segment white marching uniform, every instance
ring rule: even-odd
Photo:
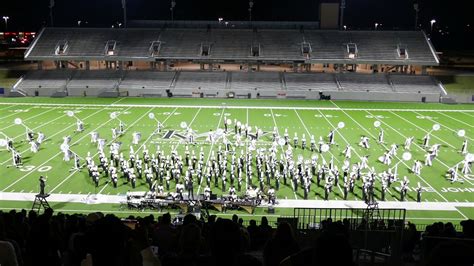
[[[84,130],[84,125],[82,121],[81,120],[77,120],[76,123],[76,131],[79,132],[83,132]]]
[[[430,153],[426,153],[425,156],[425,165],[428,166],[432,166],[432,157],[431,159],[432,155]]]
[[[139,145],[138,144],[141,138],[141,133],[137,132],[134,132],[133,135],[132,143],[135,145]]]
[[[467,150],[468,142],[466,138],[463,142],[461,150],[461,154],[467,154]]]
[[[370,148],[369,143],[369,138],[365,136],[363,137],[361,137],[361,141],[360,141],[359,145],[367,149]]]
[[[40,144],[44,141],[45,137],[45,136],[42,132],[38,132],[37,143]]]
[[[37,153],[39,148],[39,146],[37,142],[33,141],[31,141],[30,144],[30,151],[34,153]]]
[[[422,174],[421,173],[421,171],[422,165],[420,161],[415,161],[414,165],[412,169],[412,172],[418,175]]]
[[[414,138],[415,137],[408,137],[405,141],[404,147],[406,150],[410,150],[411,145]]]
[[[90,133],[91,137],[91,143],[97,143],[99,137],[99,133],[95,131],[94,131]]]

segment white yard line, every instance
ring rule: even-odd
[[[270,109],[271,113],[274,122],[275,128],[276,126],[278,130],[278,126],[273,112],[273,109]],[[297,193],[296,195],[294,184],[292,179],[291,182],[290,180],[291,186],[296,200],[297,198]],[[282,155],[285,155],[285,150],[284,152],[283,146],[279,145],[281,149]],[[286,156],[283,156],[284,159],[285,157],[285,164],[287,163],[286,160]],[[278,135],[280,135],[279,133],[278,131]]]
[[[422,128],[417,125],[393,112],[390,112],[393,114],[407,122],[418,128],[426,133],[428,133],[428,131]],[[435,160],[438,161],[448,169],[452,168],[442,161],[437,157],[435,157]],[[447,142],[438,137],[433,135],[435,137],[446,144],[455,149],[457,148]],[[417,148],[423,152],[426,152],[420,145],[415,142],[412,143],[417,147]],[[471,184],[472,185],[474,185],[474,183],[470,182],[468,178],[466,178],[462,175],[460,176],[464,177],[465,181]],[[400,135],[406,138],[404,135],[397,131]]]
[[[203,108],[199,108],[197,112],[196,112],[194,116],[187,126],[190,128],[191,128],[191,126],[195,120],[202,109]],[[179,146],[182,142],[183,141],[179,141],[177,145],[174,147],[173,151],[176,151]]]
[[[75,125],[73,124],[71,124],[71,125],[61,130],[50,136],[46,136],[45,140],[44,141],[51,139],[55,136],[67,130],[71,127]],[[40,127],[44,126],[58,119],[63,117],[64,115],[62,116],[57,118],[53,120],[48,122],[48,123],[40,125],[39,127],[35,128],[36,129]],[[0,166],[1,166],[10,161],[11,161],[11,159],[7,159],[7,160],[1,163],[0,162]],[[98,111],[94,113],[82,119],[86,119],[94,115],[100,111]],[[19,153],[22,154],[30,150],[29,148],[28,148],[21,152]]]
[[[311,133],[306,126],[304,122],[300,116],[296,109],[294,109],[295,112],[301,123],[308,134],[308,137],[312,136],[311,135]],[[341,163],[340,162],[337,158],[337,156],[334,156],[334,155],[330,149],[329,151],[328,151],[331,155],[336,161],[337,163]],[[343,191],[338,182],[337,186],[342,194],[343,194]],[[322,157],[322,154],[321,155]]]
[[[320,110],[318,110],[321,116],[325,118],[327,122],[331,125],[332,128],[336,128],[334,126]],[[352,146],[347,140],[342,133],[339,132],[339,129],[337,132],[346,143],[348,145]],[[353,149],[354,153],[359,157],[360,161],[362,158],[355,148]],[[387,191],[391,196],[392,194],[392,193],[390,189],[388,189]],[[378,179],[381,183],[381,179],[376,174],[376,179]],[[397,197],[396,200],[398,201]],[[355,194],[354,195],[355,197]]]
[[[195,106],[187,105],[174,105],[152,104],[118,104],[114,103],[110,104],[66,104],[44,103],[0,103],[0,105],[13,105],[56,106],[80,106],[103,107],[134,107],[149,108],[153,107],[160,108],[193,108],[216,109],[222,108],[222,105]],[[412,112],[414,109],[380,108],[347,108],[325,107],[304,107],[270,106],[226,106],[227,109],[262,109],[269,110],[267,109],[282,110],[334,110],[363,111],[369,110],[376,111],[387,111],[408,112]],[[474,113],[474,109],[470,110],[466,110],[432,109],[416,109],[416,111],[421,112],[451,112]],[[123,100],[123,98],[118,101],[117,102]]]
[[[68,180],[75,174],[80,170],[76,169],[73,171],[57,185],[52,189],[51,189],[49,193],[51,193],[59,187]],[[150,110],[146,112],[137,119],[131,124],[128,126],[127,130],[132,127],[145,116],[149,114],[148,113],[153,109],[150,109]],[[94,131],[109,123],[111,121],[115,119],[109,119],[107,122],[103,123],[97,128]],[[106,146],[107,146],[114,142],[117,139],[113,139],[107,143]],[[99,151],[92,156],[92,158],[96,157],[99,153]],[[126,111],[130,109],[129,107]],[[102,189],[103,190],[105,187]]]
[[[17,179],[8,186],[1,191],[2,192],[3,192],[22,180],[30,175],[34,172],[35,172],[40,168],[50,161],[52,160],[59,155],[63,153],[62,152],[58,152],[57,154],[53,156],[43,163],[32,170],[21,177]],[[70,145],[71,147],[75,144],[79,143],[82,139],[89,136],[89,134],[86,134],[78,140],[74,142],[74,143]],[[96,113],[100,112],[106,109],[106,108],[101,109],[103,110],[98,110]],[[105,124],[101,124],[100,126],[95,129],[97,129],[103,126]],[[113,119],[109,119],[106,123],[108,123],[108,122]]]
[[[37,117],[52,111],[55,110],[56,110],[60,107],[54,107],[56,108],[48,109],[45,111],[39,113],[33,116],[29,117],[25,119],[22,119],[24,123],[25,122],[31,120]],[[0,131],[7,129],[14,126],[19,126],[12,122],[9,126],[3,127],[5,128],[0,129]],[[16,116],[21,116],[21,114],[26,114],[24,113],[14,113],[6,117],[0,118],[2,120],[11,116],[18,115]]]
[[[443,114],[443,112],[435,112],[437,113],[447,117],[463,124],[469,127],[474,128],[474,126],[471,124],[465,123],[465,122],[455,118],[446,114]]]
[[[434,121],[433,119],[428,118],[428,120],[434,123],[438,123],[439,124],[443,127],[444,127],[453,132],[456,134],[458,133],[458,131],[451,128],[443,124],[438,121]],[[467,138],[469,140],[473,141],[474,139],[470,138],[466,136],[464,137]],[[422,115],[421,114],[415,111],[412,112],[416,114],[418,115]]]
[[[154,135],[152,131],[149,136],[135,152],[136,155],[151,139]],[[135,124],[142,119],[144,115],[148,115],[149,113],[155,109],[156,108],[152,108],[148,111],[137,120],[133,123],[131,124],[130,128]],[[175,108],[162,123],[164,126],[164,124],[169,118],[173,116],[173,115],[177,109],[178,108]],[[109,183],[110,182],[106,182],[106,183],[102,188],[97,194],[100,194],[108,187]]]
[[[449,202],[444,196],[433,187],[423,178],[422,179],[421,175],[415,175],[417,176],[426,184],[436,193],[447,202]],[[388,124],[383,121],[379,121],[384,124],[400,135],[406,139],[406,136],[405,136],[397,130],[392,127]],[[466,217],[461,211],[457,210],[457,212],[467,219],[467,215]],[[421,149],[421,148],[415,141],[413,144]],[[365,111],[369,114],[373,116],[373,115],[371,112],[367,111]],[[402,162],[402,163],[406,165],[405,162]]]
[[[200,183],[198,187],[197,195],[199,195],[201,187],[202,182],[204,179],[204,173],[206,173],[207,167],[210,156],[212,152],[212,149],[214,145],[217,140],[216,140],[212,142],[206,161],[203,163],[205,163],[205,169],[203,169],[203,178],[202,178]],[[221,107],[219,108],[222,108],[222,112],[217,126],[216,131],[219,129],[222,119],[223,118],[225,109]],[[223,192],[224,194],[224,191]]]
[[[341,109],[342,112],[353,121],[361,128],[365,130],[372,138],[376,139],[376,137],[371,133],[363,126],[343,110]],[[435,189],[424,179],[419,175],[415,175],[418,177],[429,187],[443,199],[447,202],[449,202],[442,194]],[[396,156],[394,157],[401,161],[401,163],[405,165],[408,168],[410,168],[405,162]],[[398,131],[392,128],[394,131],[399,133],[400,134]],[[337,106],[333,101],[332,103],[336,106]],[[370,112],[366,111],[366,112],[370,114]],[[390,127],[387,123],[386,125]]]
[[[426,133],[430,132],[412,122],[401,116],[393,112],[389,112],[392,114],[409,123],[414,126],[418,128],[422,131]],[[439,140],[452,148],[456,149],[456,147],[447,142],[443,140],[439,137],[433,134],[431,134],[433,137]],[[432,121],[435,123],[438,123],[436,122]],[[416,142],[415,145],[417,145]]]

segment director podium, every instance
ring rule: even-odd
[[[32,210],[36,210],[39,214],[39,212],[41,209],[42,206],[45,210],[50,207],[49,203],[48,203],[46,198],[50,196],[50,194],[37,194],[35,197],[34,204],[33,202]]]

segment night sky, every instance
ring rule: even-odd
[[[384,29],[413,29],[415,18],[413,7],[414,0],[346,0],[347,4],[345,19],[345,24],[351,29],[373,29],[375,22],[382,23]],[[420,7],[420,16],[419,21],[428,33],[430,29],[430,20],[434,18],[437,22],[435,26],[436,32],[432,36],[441,46],[454,40],[459,40],[460,36],[473,35],[471,29],[474,25],[471,13],[474,9],[474,0],[466,0],[443,1],[438,0],[418,0]],[[55,26],[63,26],[70,27],[77,26],[77,20],[82,20],[82,26],[95,27],[108,27],[122,21],[121,0],[55,0],[54,15]],[[229,21],[236,20],[248,20],[248,0],[176,0],[175,19],[180,20],[217,20],[220,16]],[[253,20],[280,21],[317,21],[319,1],[299,0],[254,0]],[[0,16],[9,16],[8,30],[15,31],[36,31],[49,23],[49,0],[5,0],[1,5]],[[128,19],[170,20],[170,0],[163,1],[151,0],[127,0],[128,12]],[[5,30],[5,23],[1,23],[1,30]]]

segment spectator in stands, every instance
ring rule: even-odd
[[[175,229],[171,223],[171,216],[168,212],[161,217],[161,218],[153,234],[153,245],[158,247],[160,256],[164,256],[171,255],[175,252],[177,245],[177,234]]]
[[[278,266],[283,259],[295,253],[299,252],[300,248],[294,236],[293,231],[289,223],[283,222],[278,225],[278,226],[273,237],[268,241],[264,248],[263,254],[265,266]]]
[[[249,226],[247,228],[250,238],[250,244],[251,250],[256,250],[258,247],[259,229],[257,225],[255,220],[251,219],[249,222]]]
[[[466,238],[474,239],[474,220],[471,219],[463,221],[460,223],[463,229],[463,237]]]
[[[264,245],[272,235],[272,231],[273,233],[271,226],[269,225],[267,217],[263,216],[261,219],[261,223],[259,227],[260,239],[261,242],[259,244],[260,247]]]
[[[241,232],[236,224],[230,220],[226,219],[218,219],[213,228],[210,236],[211,250],[211,259],[209,265],[216,266],[222,265],[235,266],[256,266],[263,265],[257,259],[251,256],[244,254],[244,251]]]
[[[316,238],[315,244],[312,248],[306,249],[300,252],[290,256],[283,260],[280,265],[283,266],[307,266],[330,265],[343,265],[348,266],[353,265],[352,258],[352,248],[348,240],[344,227],[341,223],[327,223],[320,236]]]

